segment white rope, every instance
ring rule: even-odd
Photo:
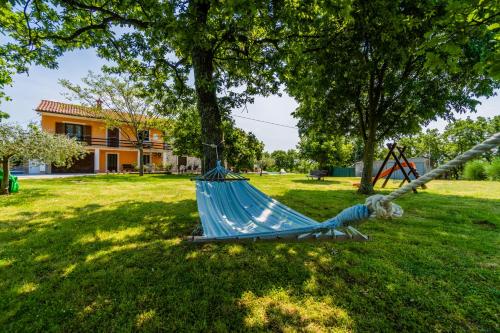
[[[401,217],[404,212],[401,206],[387,201],[385,202],[383,201],[384,195],[378,194],[367,198],[365,204],[368,208],[371,213],[371,217],[377,217],[387,219],[395,217]]]
[[[430,171],[424,175],[387,195],[375,195],[368,198],[365,203],[368,207],[373,216],[384,218],[398,217],[402,215],[403,211],[401,207],[390,202],[442,175],[446,172],[474,158],[479,155],[492,149],[500,145],[500,132],[495,134],[488,139],[450,161],[439,167]]]

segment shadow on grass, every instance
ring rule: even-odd
[[[0,324],[2,331],[45,330],[76,331],[144,329],[149,330],[207,330],[216,322],[230,330],[242,329],[245,311],[236,302],[246,290],[252,290],[257,283],[259,291],[288,287],[290,275],[303,282],[310,275],[301,258],[290,252],[288,246],[268,245],[268,250],[253,255],[254,246],[224,245],[213,244],[197,245],[181,241],[182,237],[190,234],[198,220],[195,200],[184,200],[170,204],[159,202],[122,202],[114,207],[105,207],[97,204],[34,215],[28,211],[20,212],[15,221],[9,222],[9,227],[0,229],[0,241],[2,245],[1,277]]]
[[[292,182],[297,183],[305,184],[324,185],[340,184],[341,182],[336,180],[332,180],[328,179],[324,180],[304,179],[293,179]]]
[[[1,255],[0,268],[0,325],[3,331],[45,330],[68,331],[128,331],[132,330],[165,331],[320,330],[344,329],[364,331],[439,330],[472,329],[495,330],[495,299],[491,292],[498,281],[494,267],[487,265],[495,255],[494,232],[473,222],[477,220],[498,224],[498,201],[420,193],[400,200],[408,215],[402,220],[368,222],[361,227],[377,239],[367,243],[297,243],[213,244],[198,245],[182,242],[181,237],[190,234],[198,220],[195,200],[184,200],[172,203],[127,201],[110,207],[95,204],[33,215],[30,211],[20,212],[15,221],[0,230]],[[318,220],[329,218],[348,206],[364,200],[354,191],[321,191],[291,190],[277,199],[297,210]]]
[[[42,197],[49,198],[56,196],[47,189],[41,188],[23,188],[21,184],[19,192],[6,195],[0,195],[1,202],[0,209],[2,205],[9,206],[21,206],[27,203],[27,202],[31,202],[34,197],[39,197],[44,196]]]

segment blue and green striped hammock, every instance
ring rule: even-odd
[[[279,239],[296,240],[320,239],[337,240],[367,240],[368,238],[351,226],[339,229],[349,223],[367,218],[370,214],[367,206],[359,204],[346,209],[334,217],[321,223],[301,214],[263,193],[249,183],[248,179],[240,175],[229,171],[217,161],[217,166],[203,175],[195,178],[197,203],[203,231],[203,236],[190,236],[188,240],[199,242],[252,240],[275,240]]]

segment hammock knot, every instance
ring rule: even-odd
[[[395,218],[401,217],[403,215],[403,211],[402,207],[389,201],[383,199],[386,197],[383,195],[377,194],[367,198],[365,204],[368,208],[371,213],[371,217],[374,218],[374,217],[386,219]]]

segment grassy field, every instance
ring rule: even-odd
[[[407,196],[398,202],[405,210],[405,218],[389,221],[371,220],[358,227],[374,239],[365,243],[288,243],[218,244],[193,245],[181,241],[182,236],[191,234],[198,220],[193,183],[186,178],[174,176],[148,176],[114,175],[79,178],[43,180],[21,180],[21,193],[0,198],[0,331],[217,331],[483,331],[498,332],[500,317],[499,266],[500,182],[434,181],[427,190]],[[356,194],[352,184],[355,179],[331,178],[324,182],[308,181],[301,175],[273,176],[251,176],[254,185],[291,207],[318,220],[327,219],[353,203],[364,202],[364,197]]]

